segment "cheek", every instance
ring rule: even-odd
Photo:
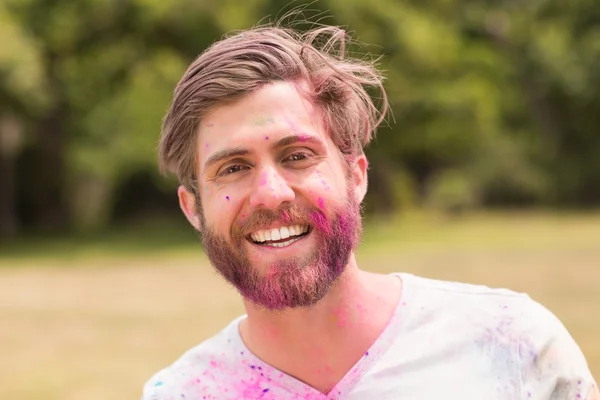
[[[331,187],[330,186],[330,180],[323,175],[320,170],[316,169],[313,178],[317,184],[320,188],[322,190],[329,191]]]
[[[205,201],[204,214],[207,223],[212,226],[214,230],[221,233],[228,232],[240,209],[242,203],[241,196],[237,194],[232,190],[223,189],[221,190],[209,189],[206,197],[207,201]]]

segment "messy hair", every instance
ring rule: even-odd
[[[372,61],[348,56],[346,46],[349,42],[349,37],[344,29],[331,26],[320,26],[303,33],[276,24],[254,28],[230,35],[212,45],[190,65],[176,87],[172,103],[163,123],[159,147],[159,163],[163,172],[172,171],[186,189],[196,193],[197,134],[202,118],[212,109],[240,98],[259,89],[267,84],[282,81],[308,84],[307,99],[321,109],[326,130],[347,161],[362,153],[364,148],[372,139],[379,124],[384,120],[388,107],[387,97],[382,84],[383,78]],[[378,107],[366,90],[377,89],[381,95]]]

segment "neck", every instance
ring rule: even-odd
[[[302,380],[302,375],[310,372],[303,372],[303,365],[315,366],[315,359],[322,361],[322,370],[330,370],[331,382],[335,383],[364,353],[377,338],[393,314],[400,297],[401,281],[393,276],[368,273],[358,268],[353,254],[348,265],[326,296],[314,306],[274,311],[258,307],[251,302],[245,301],[247,317],[240,326],[240,333],[248,348],[264,361]],[[339,366],[339,371],[335,371],[335,365]]]

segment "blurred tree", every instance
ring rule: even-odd
[[[156,146],[161,120],[171,100],[172,90],[186,67],[200,52],[227,31],[250,27],[265,17],[273,21],[294,8],[302,8],[311,21],[347,26],[360,42],[349,48],[357,56],[378,57],[387,77],[386,86],[397,123],[382,127],[375,144],[368,151],[371,164],[369,210],[392,213],[397,205],[434,204],[443,208],[546,204],[576,206],[600,204],[600,93],[595,89],[600,83],[600,3],[594,0],[517,2],[513,0],[471,2],[464,0],[334,0],[308,1],[261,0],[237,1],[180,0],[177,5],[159,0],[0,0],[0,233],[10,235],[19,225],[51,231],[76,227],[90,229],[102,226],[140,202],[139,196],[158,196],[155,190],[172,191],[174,184],[159,177],[156,170]],[[307,29],[311,23],[296,23],[296,28]]]

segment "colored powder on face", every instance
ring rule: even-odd
[[[208,149],[210,145],[209,144],[208,142],[205,146],[205,149]]]
[[[229,202],[230,198],[229,195],[228,197],[227,195],[226,198]]]
[[[263,117],[255,122],[255,125],[262,126],[266,126],[266,125],[274,123],[274,119],[271,117]]]
[[[269,136],[267,136],[266,135],[265,140],[269,140]]]
[[[318,200],[318,204],[319,208],[323,210],[325,209],[325,205],[324,201],[322,197],[319,197]]]
[[[212,123],[208,123],[206,126],[210,128],[211,127],[213,127],[213,124]]]
[[[264,172],[262,174],[260,185],[262,186],[266,185],[267,181],[267,174],[268,173]]]

